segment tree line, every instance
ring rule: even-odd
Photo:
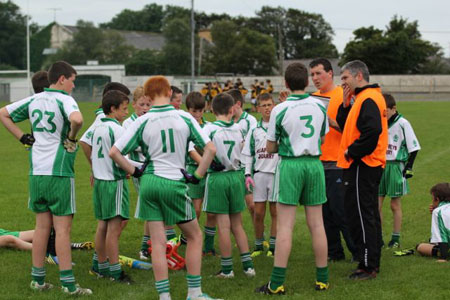
[[[195,29],[197,33],[206,29],[211,30],[212,44],[201,40],[197,37],[195,42],[196,54],[196,75],[212,75],[216,73],[231,73],[261,75],[277,74],[281,67],[279,63],[282,59],[296,59],[322,57],[339,58],[341,64],[354,59],[360,59],[366,62],[373,74],[417,74],[450,73],[450,69],[443,56],[442,47],[422,39],[417,21],[411,21],[395,15],[383,31],[372,26],[359,28],[352,32],[354,36],[340,56],[332,42],[333,30],[331,26],[321,15],[290,8],[264,6],[256,12],[254,17],[232,16],[225,14],[207,14],[203,12],[195,12]],[[31,70],[36,71],[46,67],[55,60],[66,60],[73,64],[85,64],[87,60],[97,60],[102,64],[125,64],[128,75],[143,75],[162,74],[185,75],[190,74],[190,10],[179,6],[164,6],[153,3],[144,6],[141,10],[123,10],[109,21],[96,27],[93,23],[81,20],[77,22],[78,31],[73,35],[73,40],[66,42],[56,54],[45,56],[41,54],[43,50],[50,47],[50,34],[52,23],[39,30],[36,24],[31,24]],[[0,3],[0,69],[24,69],[26,65],[26,16],[21,13],[18,6],[10,1]],[[131,30],[161,33],[166,38],[162,51],[148,50],[139,50],[125,43],[124,39],[114,30]]]

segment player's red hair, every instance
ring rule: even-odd
[[[157,96],[169,96],[171,89],[169,81],[163,76],[155,76],[151,77],[145,82],[144,87],[144,91],[145,95],[151,97],[149,98],[153,99]]]

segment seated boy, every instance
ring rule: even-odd
[[[276,212],[276,202],[273,201],[272,190],[275,171],[278,161],[278,155],[266,152],[266,134],[271,112],[275,105],[273,100],[271,94],[266,93],[258,95],[257,102],[257,108],[262,115],[262,119],[258,124],[256,128],[251,129],[246,139],[242,153],[245,161],[245,177],[246,187],[249,191],[252,184],[253,188],[253,197],[255,205],[255,217],[254,221],[255,233],[255,248],[251,256],[255,257],[263,253],[264,233],[264,222],[266,210],[266,200],[269,204],[271,219],[271,224],[268,256],[273,257],[275,250],[277,213]]]
[[[411,125],[402,115],[397,112],[395,98],[389,94],[383,94],[386,102],[387,111],[389,143],[386,154],[386,166],[383,172],[379,187],[379,207],[380,217],[382,220],[382,207],[385,196],[391,197],[391,209],[394,217],[393,228],[391,239],[388,244],[388,248],[398,248],[400,245],[400,234],[402,219],[401,197],[405,195],[409,192],[409,187],[407,179],[413,177],[413,164],[420,147],[419,143]]]
[[[22,231],[9,231],[4,229],[0,229],[0,247],[7,247],[21,250],[25,250],[32,251],[32,242],[34,234],[34,230]]]
[[[439,262],[447,262],[450,239],[450,183],[439,183],[432,187],[430,191],[432,198],[432,203],[430,206],[430,213],[432,213],[431,230],[431,236],[430,243],[422,243],[417,245],[417,250],[421,255],[428,256],[437,257]]]
[[[192,141],[200,148],[204,148],[204,153],[197,169],[194,173],[195,177],[189,177],[190,180],[197,180],[204,175],[215,154],[215,148],[193,117],[189,114],[181,110],[176,110],[169,103],[172,92],[168,80],[162,76],[154,76],[147,80],[144,86],[145,94],[153,100],[153,108],[143,116],[137,119],[122,137],[115,143],[110,152],[110,157],[125,170],[129,173],[140,173],[139,169],[132,166],[124,156],[140,147],[143,151],[148,164],[140,181],[140,196],[139,218],[149,222],[152,246],[152,262],[156,288],[161,300],[171,299],[169,289],[168,269],[166,257],[166,242],[165,225],[179,225],[187,240],[186,258],[188,291],[188,300],[206,300],[212,298],[202,293],[200,276],[202,251],[202,236],[191,200],[186,194],[186,187],[181,170],[185,168],[185,161],[188,143]]]
[[[241,150],[243,145],[244,139],[242,132],[237,124],[232,121],[234,100],[228,93],[223,93],[218,95],[213,99],[212,108],[217,120],[214,122],[207,124],[204,128],[205,133],[209,136],[216,147],[217,151],[216,158],[225,168],[224,170],[219,172],[210,170],[206,182],[205,201],[202,209],[208,213],[216,214],[216,218],[219,231],[219,242],[221,254],[221,269],[216,276],[222,278],[234,278],[232,262],[232,247],[230,234],[233,233],[241,255],[244,272],[249,277],[255,276],[255,272],[252,260],[250,256],[247,238],[246,234],[243,228],[241,213],[245,208],[244,195],[245,197],[244,175],[241,169]]]

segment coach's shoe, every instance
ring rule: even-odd
[[[85,250],[90,250],[94,248],[94,243],[89,241],[87,242],[75,243],[71,243],[71,247],[72,249]]]
[[[150,255],[148,251],[149,250],[143,250],[139,251],[139,256],[141,260],[149,260]]]
[[[270,250],[269,249],[266,256],[268,257],[272,257],[273,259],[274,255],[274,251]]]
[[[188,300],[222,300],[224,299],[214,298],[213,298],[208,295],[204,293],[200,295],[199,295],[196,297],[189,297],[189,296],[185,299]]]
[[[248,277],[255,277],[256,275],[255,269],[253,268],[246,268],[248,269],[244,270],[244,274]]]
[[[76,284],[76,288],[75,291],[71,292],[69,290],[67,287],[61,287],[62,291],[67,294],[72,295],[92,295],[93,293],[91,289],[86,288],[82,288],[78,285],[80,284]]]
[[[329,289],[329,283],[325,283],[317,281],[316,280],[315,286],[315,290],[318,291],[324,291]]]
[[[263,252],[262,248],[261,250],[254,250],[251,254],[250,256],[253,258],[259,256],[263,253]]]
[[[349,277],[349,279],[357,281],[366,280],[375,279],[377,275],[377,273],[375,270],[371,272],[367,272],[367,271],[361,269],[357,269],[356,271],[352,273]]]
[[[47,254],[45,258],[45,262],[52,265],[59,265],[59,261],[57,256],[54,256],[50,254]]]
[[[393,241],[391,240],[388,244],[388,246],[386,246],[390,249],[393,249],[400,248],[400,243],[395,241]]]
[[[220,278],[229,279],[234,278],[234,272],[232,271],[229,273],[224,273],[221,269],[215,276],[216,278]]]
[[[37,281],[32,280],[34,281],[31,281],[30,286],[31,289],[37,291],[42,291],[52,289],[54,286],[52,284],[44,282],[41,286]]]
[[[285,290],[283,285],[279,286],[276,290],[272,290],[270,287],[270,282],[260,287],[255,289],[255,292],[258,293],[268,295],[285,295]]]

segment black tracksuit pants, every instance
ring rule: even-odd
[[[360,161],[355,161],[349,168],[344,170],[345,202],[345,212],[347,219],[350,233],[357,250],[359,263],[358,268],[366,271],[371,272],[379,268],[380,264],[382,236],[380,217],[378,207],[378,190],[382,172],[382,167],[370,167]]]

